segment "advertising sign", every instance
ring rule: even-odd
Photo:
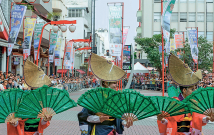
[[[123,70],[131,70],[131,45],[126,45],[124,46],[123,55]]]
[[[40,38],[41,34],[42,28],[44,24],[40,23],[38,23],[35,25],[34,36],[34,51],[35,61],[37,58],[37,54],[39,43]],[[39,55],[38,58],[39,60]]]
[[[28,7],[21,5],[15,5],[12,7],[11,14],[11,22],[10,20],[11,25],[11,29],[9,34],[8,45],[8,55],[9,57],[11,53],[15,42],[16,42],[17,37],[22,23],[24,15],[25,15],[26,9]]]

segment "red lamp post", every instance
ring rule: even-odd
[[[37,57],[37,67],[38,65],[38,57],[41,44],[41,42],[43,34],[44,29],[48,24],[53,25],[66,24],[76,24],[76,20],[72,21],[65,20],[61,20],[59,21],[52,21],[47,23],[43,26],[41,34],[38,48]]]
[[[63,62],[62,62],[62,77],[63,77],[63,64],[64,64],[64,57],[65,57],[65,53],[66,53],[66,47],[68,42],[74,42],[75,44],[76,42],[81,42],[85,44],[85,43],[88,43],[89,44],[91,43],[91,40],[90,39],[74,39],[67,42],[67,44],[65,39],[65,49],[64,49],[64,57],[63,57]],[[78,49],[76,49],[75,51],[81,51],[81,50],[90,50],[92,48],[87,46],[82,48],[78,48]],[[73,71],[72,71],[73,72]],[[73,73],[72,74],[73,74]]]

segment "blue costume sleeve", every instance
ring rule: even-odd
[[[119,134],[123,134],[124,129],[124,125],[123,127],[122,122],[124,120],[118,119],[116,117],[116,126],[115,124],[116,128],[116,132]]]

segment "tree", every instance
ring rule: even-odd
[[[211,72],[212,63],[213,59],[212,55],[213,51],[212,49],[213,45],[207,41],[206,37],[202,37],[202,36],[198,38],[198,48],[199,52],[198,57],[198,68],[204,70],[202,71],[206,71]],[[195,64],[192,58],[191,53],[190,46],[187,39],[186,40],[186,45],[185,43],[184,48],[180,49],[176,49],[175,52],[181,52],[181,60],[184,60],[189,66],[192,70],[194,70],[196,69],[196,65],[193,64]]]
[[[159,46],[162,45],[162,35],[160,34],[156,34],[155,36],[154,34],[152,38],[146,38],[148,37],[142,38],[135,38],[135,42],[140,45],[142,49],[147,55],[147,57],[149,60],[157,70],[160,74],[161,76],[162,74],[162,70],[161,59],[159,58],[162,58],[162,54],[163,53],[159,52]],[[176,29],[171,29],[170,32],[171,37],[174,37],[174,32],[175,34]],[[165,56],[167,55],[165,54],[164,54]]]

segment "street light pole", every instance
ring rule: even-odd
[[[162,29],[162,96],[164,96],[165,89],[164,88],[164,46],[163,33],[163,27]],[[161,2],[161,15],[163,15],[163,0]]]
[[[44,29],[48,24],[52,25],[63,24],[76,24],[76,20],[72,21],[62,20],[58,21],[52,21],[45,24],[42,29],[39,43],[38,47],[37,56],[37,67],[38,65],[38,57],[40,49],[42,38]]]

